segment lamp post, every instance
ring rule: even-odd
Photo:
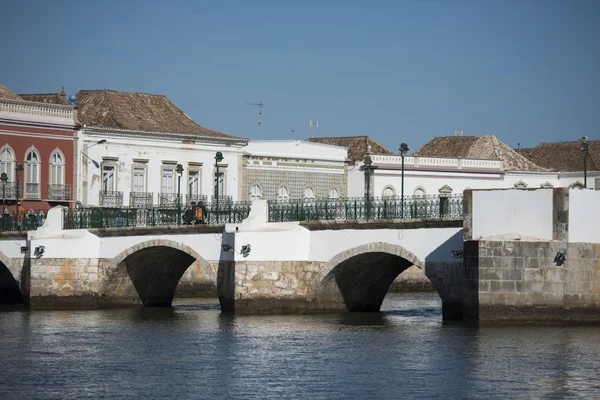
[[[2,172],[0,176],[0,180],[2,184],[2,231],[4,230],[5,222],[5,188],[8,180],[8,176],[6,172]]]
[[[221,152],[217,152],[215,156],[216,176],[216,194],[215,192],[216,198],[216,221],[218,224],[219,220],[219,199],[220,195],[219,188],[219,177],[220,179],[219,170],[219,162],[223,161],[223,156]]]
[[[365,173],[365,192],[366,214],[366,219],[369,220],[370,216],[370,182],[371,168],[372,162],[371,158],[368,154],[363,161],[363,166]]]
[[[401,218],[403,218],[404,214],[404,159],[405,155],[409,150],[409,149],[406,143],[401,143],[400,149],[399,149],[401,157]]]
[[[177,220],[178,225],[182,224],[181,223],[181,205],[180,184],[181,178],[183,171],[183,167],[181,164],[177,164],[176,169],[176,171],[178,175],[177,198],[178,215]]]
[[[15,227],[18,232],[19,228],[19,195],[20,187],[19,176],[19,172],[21,172],[24,170],[23,165],[19,163],[15,169],[16,175],[16,210]]]
[[[587,141],[587,137],[585,136],[581,138],[581,150],[583,154],[584,168],[584,188],[587,188],[587,156],[589,149],[589,144]]]
[[[78,201],[83,201],[83,197],[81,187],[83,184],[82,170],[80,170],[78,184]],[[82,155],[90,161],[91,161],[93,165],[97,168],[101,168],[98,162],[88,156],[84,151],[84,150],[81,150],[80,153]],[[90,146],[88,146],[85,150],[89,150],[90,148],[95,146],[98,145],[106,143],[107,141],[106,139],[103,139],[99,140]],[[87,178],[87,163],[86,165],[86,180]],[[83,161],[82,159],[82,163],[83,165]]]

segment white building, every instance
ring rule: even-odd
[[[244,170],[243,168],[244,200],[262,199],[284,201],[295,199],[318,199],[347,197],[347,148],[338,146],[294,140],[266,140],[262,141],[251,141],[243,150]]]
[[[370,172],[370,193],[374,197],[412,196],[460,194],[466,189],[565,187],[583,183],[583,167],[578,171],[558,171],[549,164],[545,167],[539,165],[512,149],[492,135],[481,136],[459,136],[437,137],[433,139],[411,155],[369,154],[372,162]],[[355,161],[355,168],[351,169],[348,180],[348,196],[353,197],[365,196],[365,173],[362,161]],[[600,174],[590,156],[590,169],[587,173],[587,187],[594,189]],[[560,154],[556,153],[554,158],[559,160]],[[401,166],[404,157],[404,168]]]
[[[78,139],[80,158],[78,165],[78,188],[77,199],[85,206],[119,207],[123,206],[146,207],[153,205],[164,207],[175,207],[179,191],[183,205],[201,200],[210,202],[216,194],[216,182],[217,172],[215,156],[219,151],[224,159],[218,163],[219,173],[219,197],[225,201],[238,199],[241,191],[242,148],[247,144],[247,140],[207,129],[197,124],[164,96],[151,94],[118,92],[109,90],[85,90],[78,93],[76,102],[79,120],[83,126],[79,132]],[[177,173],[178,165],[182,166],[181,174]]]

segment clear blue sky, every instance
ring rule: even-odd
[[[526,148],[542,142],[574,140],[584,135],[600,140],[600,1],[595,0],[339,1],[126,1],[51,1],[5,0],[0,3],[2,25],[0,67],[0,82],[16,93],[59,91],[63,84],[68,94],[83,89],[109,89],[163,94],[201,125],[230,134],[256,139],[257,109],[246,102],[264,102],[261,139],[304,139],[310,137],[309,119],[319,120],[316,137],[369,135],[396,153],[401,142],[407,142],[412,152],[435,136],[451,135],[458,126],[468,135],[492,133],[514,148],[519,141]]]

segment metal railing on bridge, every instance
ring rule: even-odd
[[[20,209],[18,217],[16,215],[15,211],[10,211],[5,209],[4,213],[0,213],[0,232],[7,232],[22,231],[35,230],[44,223],[47,215],[47,210],[26,210]]]
[[[110,207],[98,207],[78,209],[65,209],[64,224],[64,229],[78,229],[159,226],[186,225],[200,223],[212,224],[223,223],[238,223],[247,217],[250,211],[251,202],[231,202],[219,205],[218,210],[215,203],[205,205],[204,219],[200,221],[187,217],[188,215],[195,216],[195,210],[187,208],[156,207],[145,208],[129,207],[114,208]]]
[[[367,198],[307,199],[291,200],[280,202],[268,201],[268,222],[306,221],[319,220],[377,220],[400,219],[435,218],[460,218],[463,214],[463,195],[442,196],[431,195],[429,196],[409,196],[399,197]]]

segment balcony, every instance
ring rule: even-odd
[[[25,183],[25,200],[39,200],[41,197],[40,190],[40,186],[42,186],[38,183]]]
[[[233,197],[229,195],[222,195],[220,196],[219,197],[219,203],[229,203],[233,202]],[[215,203],[217,199],[216,200],[216,196],[212,195],[211,198],[211,202]]]
[[[16,198],[17,192],[17,188],[16,188],[14,183],[7,183],[2,189],[2,195],[5,200],[15,200]],[[21,199],[23,199],[21,186],[19,186],[19,196],[17,196]]]
[[[202,195],[197,194],[193,195],[186,195],[185,203],[186,205],[190,205],[192,203],[197,203],[201,201],[202,202],[206,204],[208,202],[208,198],[206,195]]]
[[[131,192],[130,197],[129,206],[132,208],[146,208],[144,209],[152,208],[153,202],[153,193],[143,192]]]
[[[160,208],[170,208],[174,209],[177,208],[177,194],[173,193],[159,193],[158,196],[158,204]]]
[[[52,201],[67,201],[71,200],[71,185],[63,184],[48,184],[48,199]]]
[[[123,207],[123,191],[101,191],[100,194],[99,205],[102,207]]]

